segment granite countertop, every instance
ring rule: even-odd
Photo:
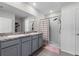
[[[4,36],[0,36],[0,41],[4,41],[16,38],[25,37],[23,36],[28,36],[33,35],[40,34],[42,33],[35,32],[34,33],[30,33],[22,34],[12,35]]]

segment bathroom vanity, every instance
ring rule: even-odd
[[[3,56],[28,56],[35,52],[37,50],[41,47],[43,46],[43,42],[42,33],[27,33],[29,34],[24,34],[12,35],[0,37],[0,55]]]

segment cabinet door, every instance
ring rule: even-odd
[[[29,36],[21,38],[23,43],[24,42],[31,40],[31,38],[32,37]]]
[[[31,41],[29,39],[29,41],[22,43],[22,56],[27,56],[31,54]]]
[[[4,56],[18,56],[19,54],[19,45],[15,45],[15,46],[8,47],[1,50],[1,55]]]
[[[44,38],[40,37],[38,42],[39,44],[39,48],[42,47],[43,43],[43,39]]]
[[[36,38],[34,39],[32,39],[32,52],[36,51],[38,48],[38,39]]]

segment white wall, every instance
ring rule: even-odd
[[[40,20],[41,18],[30,17],[26,17],[28,18],[25,18],[25,32],[32,31],[32,25],[34,22],[34,26],[33,24],[34,31],[36,31],[40,32]],[[44,18],[43,17],[43,19],[44,19]]]
[[[79,7],[79,3],[77,6],[77,4],[73,4],[73,5],[63,7],[61,11],[61,49],[66,52],[73,54],[75,54],[75,9],[78,5]]]
[[[29,32],[32,31],[32,25],[33,21],[32,23],[33,19],[30,17],[28,17],[24,19],[25,23],[24,22],[25,26],[25,32]]]
[[[57,11],[57,12],[50,13],[45,16],[47,18],[51,17],[60,16],[61,15],[61,11]]]
[[[14,24],[15,18],[15,17],[13,13],[10,13],[6,11],[0,10],[0,33],[9,33],[14,32],[14,25],[15,23]]]

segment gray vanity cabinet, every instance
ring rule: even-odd
[[[19,54],[19,52],[18,45],[14,45],[14,46],[9,47],[1,50],[1,55],[4,56],[18,56]]]
[[[42,34],[39,34],[38,37],[38,44],[39,48],[42,47],[43,43],[43,39]]]
[[[33,35],[32,38],[32,53],[36,51],[38,48],[38,35]]]
[[[31,37],[29,36],[22,38],[22,56],[27,56],[31,55]]]
[[[3,40],[5,41],[0,41],[0,55],[3,56],[29,56],[30,55],[37,50],[43,45],[43,41],[42,34],[36,34],[32,35],[26,36],[10,39],[12,38],[6,39]]]
[[[20,53],[19,46],[20,48],[19,44],[19,40],[11,40],[9,41],[1,42],[0,45],[1,49],[0,47],[0,55],[3,56],[19,56],[20,55],[19,51]]]

